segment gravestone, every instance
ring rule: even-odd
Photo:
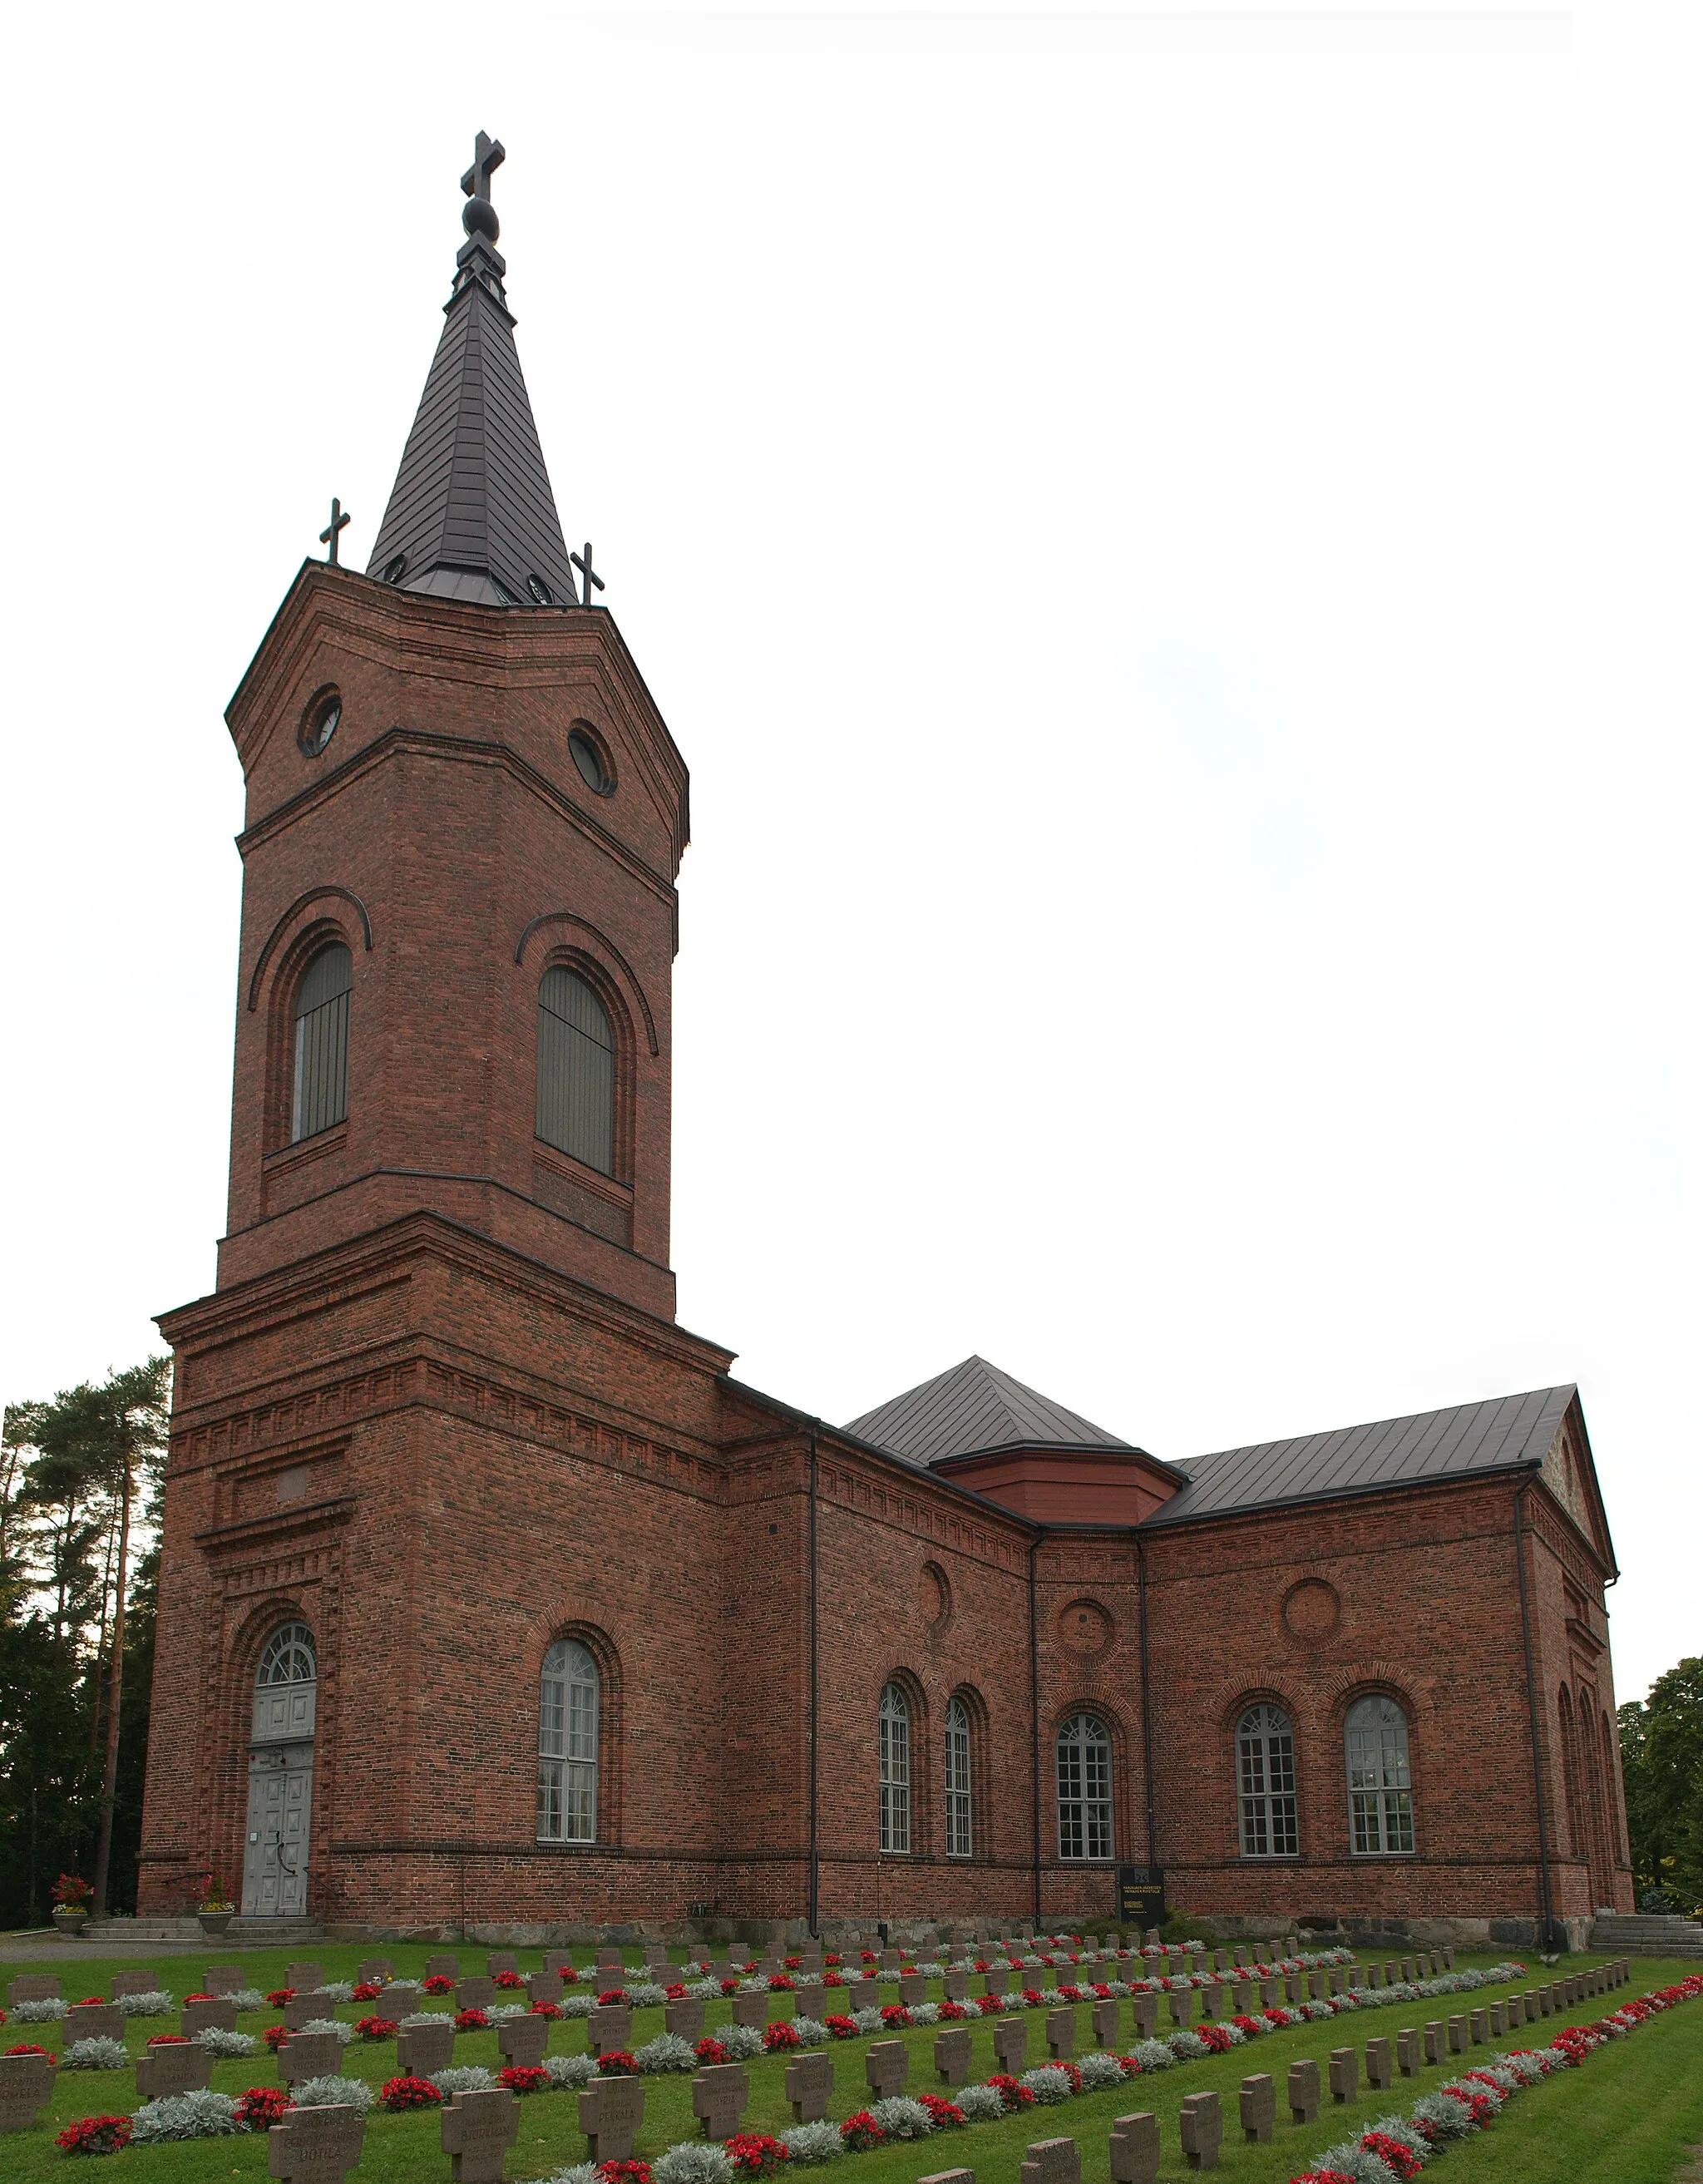
[[[1094,2003],[1092,2008],[1093,2036],[1097,2048],[1110,2051],[1116,2048],[1120,2035],[1120,2009],[1116,1997]]]
[[[1366,1980],[1368,1986],[1374,1989],[1381,1989],[1383,1984],[1383,1968],[1380,1964],[1374,1962],[1366,1970]]]
[[[1401,1977],[1404,1982],[1412,1983],[1416,1981],[1417,1975],[1415,1961],[1412,1958],[1404,1958],[1401,1961]]]
[[[1216,1971],[1223,1971],[1230,1968],[1231,1961],[1229,1952],[1222,1948],[1216,1948],[1212,1953],[1212,1969]]]
[[[1425,2059],[1428,2064],[1439,2063],[1445,2059],[1447,2052],[1447,2027],[1442,2020],[1431,2020],[1425,2025],[1423,2036]]]
[[[671,1969],[666,1941],[652,1940],[645,1944],[645,1960],[648,1967],[653,1970],[665,1984],[666,1975]]]
[[[1487,2008],[1480,2007],[1471,2010],[1469,2015],[1469,2026],[1471,2040],[1475,2045],[1487,2041],[1490,2036],[1489,2012]]]
[[[608,2077],[593,2077],[578,2096],[578,2122],[589,2143],[588,2159],[593,2163],[631,2159],[635,2137],[643,2120],[644,2088],[642,2078],[627,2075]]]
[[[1183,2149],[1191,2169],[1209,2169],[1217,2166],[1222,2140],[1222,2117],[1219,2095],[1216,2091],[1199,2092],[1185,2098],[1179,2114],[1179,2128]]]
[[[115,2002],[130,1996],[153,1991],[158,1984],[157,1975],[145,1971],[126,1970],[113,1973],[108,1983],[107,1990],[109,1999]],[[214,1994],[233,1992],[241,1984],[240,1974],[236,1967],[216,1967],[214,1970],[236,1974],[226,1986],[216,1986],[212,1984],[212,1973],[203,1985],[205,1992]]]
[[[1422,2068],[1421,2035],[1416,2027],[1400,2030],[1397,2035],[1397,2061],[1401,2075],[1407,2077],[1416,2075]]]
[[[1002,1997],[1010,1992],[1013,1983],[1013,1975],[1010,1969],[990,1971],[982,1976],[983,1992],[991,1997]]]
[[[1224,2012],[1226,1988],[1216,1981],[1212,1981],[1198,1991],[1200,2014],[1203,2020],[1216,2021],[1221,2019]]]
[[[549,2020],[530,2014],[499,2020],[497,2028],[498,2048],[506,2064],[520,2067],[536,2067],[542,2064],[548,2042]]]
[[[948,1969],[943,1974],[943,1998],[961,2003],[969,1997],[970,1975],[965,1970]]]
[[[294,2085],[318,2076],[342,2075],[343,2043],[335,2033],[294,2033],[277,2051],[276,2061],[279,2075],[288,2084]]]
[[[587,2015],[587,2044],[593,2053],[598,2056],[613,2050],[626,2050],[631,2042],[632,2014],[630,2005],[623,2004],[597,2004]]]
[[[1376,2090],[1388,2090],[1393,2084],[1394,2064],[1390,2042],[1388,2037],[1379,2036],[1367,2040],[1366,2050],[1366,2073],[1368,2087]]]
[[[708,1975],[720,1982],[724,1982],[734,1976],[732,1963],[727,1958],[711,1958],[709,1961]]]
[[[303,1960],[286,1964],[285,1985],[300,1993],[318,1989],[323,1983],[321,1965],[317,1961]]]
[[[908,2075],[909,2050],[903,2040],[876,2040],[865,2053],[865,2075],[867,2084],[877,2099],[895,2097],[902,2092]]]
[[[1507,1997],[1501,2006],[1504,2007],[1506,2028],[1511,2031],[1523,2023],[1523,2008],[1522,1997],[1517,1993]]]
[[[1238,1979],[1233,1986],[1233,2001],[1235,2012],[1239,2014],[1249,2014],[1254,2008],[1254,1992],[1251,1981]]]
[[[1297,2124],[1310,2124],[1316,2120],[1320,2104],[1320,2081],[1317,2062],[1311,2059],[1291,2063],[1288,2074],[1288,2098],[1292,2121]]]
[[[352,2105],[338,2104],[290,2110],[267,2134],[269,2176],[292,2184],[342,2184],[348,2172],[359,2162],[366,2124],[363,2111]]]
[[[1488,2015],[1490,2036],[1500,2037],[1505,2034],[1507,2029],[1506,2008],[1504,2002],[1497,2001],[1489,2006]]]
[[[487,1952],[487,1974],[493,1978],[498,1973],[504,1971],[519,1974],[518,1955],[513,1952]]]
[[[1346,1983],[1344,1968],[1338,1966],[1328,1967],[1326,1975],[1328,1994],[1334,1996],[1341,1995],[1344,1991]]]
[[[825,1968],[823,1955],[819,1952],[805,1952],[801,1957],[797,1976],[801,1982],[820,1982]]]
[[[125,2014],[114,2003],[79,2004],[68,2011],[62,2021],[62,2037],[66,2047],[79,2040],[97,2037],[123,2040],[125,2034]]]
[[[1002,2018],[995,2020],[993,2036],[994,2052],[1001,2070],[1014,2075],[1020,2074],[1027,2065],[1027,2026],[1021,2018]]]
[[[453,2065],[456,2035],[453,2023],[446,2015],[431,2025],[400,2027],[398,2036],[398,2073],[423,2079]]]
[[[282,2021],[292,2032],[298,2031],[309,2024],[327,2015],[332,2006],[316,1993],[309,1992],[294,1996],[282,2006]]]
[[[932,2173],[919,2181],[919,2184],[975,2184],[976,2174],[973,2169],[960,2168]]]
[[[151,2099],[171,2097],[193,2090],[205,2090],[210,2086],[213,2059],[207,2051],[192,2042],[167,2042],[148,2048],[137,2059],[136,2066],[136,2090],[141,2099]]]
[[[834,2070],[832,2058],[823,2051],[800,2055],[787,2064],[783,2087],[797,2124],[823,2121],[833,2091]]]
[[[1338,2103],[1346,2103],[1357,2098],[1359,2089],[1358,2053],[1353,2047],[1333,2048],[1329,2056],[1329,2083],[1333,2099]]]
[[[1238,1968],[1245,1969],[1249,1965],[1249,1954],[1246,1946],[1237,1946],[1233,1952],[1234,1965]]]
[[[453,2184],[500,2184],[506,2153],[519,2134],[519,2105],[517,2097],[506,2088],[497,2087],[454,2093],[441,2114],[442,2149],[450,2154]]]
[[[1193,2016],[1194,1990],[1188,1987],[1169,1989],[1166,1997],[1170,2014],[1173,2024],[1180,2027],[1188,2027]]]
[[[881,2006],[883,1997],[878,1983],[873,1976],[855,1977],[848,1986],[849,2008],[855,2009]]]
[[[1467,2020],[1465,2015],[1450,2015],[1447,2021],[1449,2051],[1454,2053],[1464,2053],[1469,2045]]]
[[[488,2009],[496,1999],[497,1991],[493,1981],[488,1976],[471,1976],[457,1982],[454,1997],[455,2008],[459,2011],[469,2008]]]
[[[1398,1964],[1393,1961],[1386,1961],[1383,1966],[1383,1978],[1384,1986],[1392,1986],[1400,1982],[1400,1969]]]
[[[732,2022],[736,2025],[752,2026],[760,2029],[769,2021],[769,1995],[764,1992],[736,1993],[731,1999]]]
[[[598,1970],[621,1971],[624,1970],[624,1960],[622,1953],[618,1948],[601,1948],[596,1953],[595,1964]]]
[[[695,2043],[704,2036],[705,2005],[702,1999],[684,1998],[665,2004],[665,2028],[667,2032]]]
[[[828,2012],[828,1991],[820,1981],[801,1982],[794,1991],[794,2014],[821,2021]]]
[[[923,2003],[927,1999],[927,1981],[926,1975],[920,1973],[901,1975],[898,1986],[899,2000],[902,2006],[909,2008]]]
[[[1115,2119],[1110,2137],[1110,2175],[1114,2184],[1157,2184],[1160,2155],[1159,2125],[1156,2114],[1143,2111]]]
[[[388,1982],[393,1975],[392,1960],[387,1958],[368,1958],[361,1960],[357,1969],[356,1984],[383,1984]]]
[[[1076,2141],[1069,2137],[1058,2137],[1030,2143],[1026,2158],[1020,2164],[1020,2184],[1081,2184],[1081,2161]]]
[[[545,1953],[543,1959],[543,1970],[558,1977],[564,1969],[572,1969],[572,1952],[565,1950],[551,1950]]]
[[[1132,1996],[1131,2000],[1133,2020],[1137,2035],[1142,2038],[1151,2039],[1156,2036],[1159,1997],[1155,1992],[1141,1992]]]
[[[529,2003],[533,2005],[545,2003],[558,2003],[561,1992],[561,1984],[556,1975],[542,1970],[527,1977],[526,1990]]]
[[[1442,1953],[1445,1970],[1452,1971],[1454,1968],[1455,1953],[1454,1945],[1444,1945]]]
[[[419,2010],[421,1998],[420,1987],[411,1981],[397,1981],[386,1986],[379,2001],[370,2007],[374,2014],[394,2021]]]
[[[1068,2060],[1073,2057],[1076,2032],[1075,2008],[1067,2006],[1046,2011],[1044,2022],[1044,2036],[1053,2059],[1056,2061]]]
[[[1239,2097],[1239,2117],[1246,2141],[1266,2142],[1272,2137],[1276,2117],[1275,2084],[1271,2074],[1253,2074],[1242,2078]]]
[[[1302,1972],[1283,1975],[1282,1983],[1284,1997],[1290,2003],[1299,2003],[1306,1998],[1307,1975]]]
[[[459,1958],[453,1954],[440,1953],[429,1956],[426,1963],[424,1977],[445,1977],[454,1981],[459,1977]]]
[[[41,2055],[0,2055],[0,2134],[32,2129],[41,2111],[49,2104],[53,2089],[54,2067],[50,2058]]]
[[[1365,1981],[1365,1968],[1357,1964],[1346,1968],[1346,1981],[1350,1991],[1359,1991],[1363,1987]]]
[[[938,2034],[934,2042],[933,2055],[936,2070],[943,2081],[950,2086],[963,2086],[968,2082],[971,2056],[971,2034],[969,2026],[954,2026]]]
[[[214,2029],[234,2032],[237,2028],[235,2004],[227,1998],[214,1998],[207,2000],[186,2000],[181,2014],[180,2031],[192,2038],[203,2031]]]
[[[1268,2009],[1277,2007],[1282,1997],[1283,1982],[1277,1976],[1269,1976],[1259,1981],[1261,2008]]]
[[[701,2121],[706,2137],[722,2142],[737,2133],[749,2097],[749,2073],[737,2064],[707,2066],[693,2081],[693,2112]]]

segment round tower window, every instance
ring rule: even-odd
[[[334,687],[317,693],[304,713],[298,735],[298,744],[304,755],[314,758],[325,751],[336,732],[341,719],[341,697]]]
[[[543,607],[554,604],[554,594],[545,580],[537,574],[530,574],[526,580],[526,588],[535,602]]]
[[[381,581],[392,585],[399,584],[406,572],[408,564],[405,554],[398,553],[392,557],[387,563],[382,572]]]
[[[590,735],[583,730],[576,727],[570,732],[568,741],[570,753],[582,779],[595,794],[606,796],[613,794],[614,783],[601,751]]]

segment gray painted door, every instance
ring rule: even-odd
[[[314,1749],[310,1744],[256,1748],[251,1755],[248,1821],[242,1907],[243,1916],[304,1917],[305,1914]]]

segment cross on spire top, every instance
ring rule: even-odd
[[[332,566],[339,565],[339,533],[351,521],[349,515],[342,510],[340,499],[334,496],[331,507],[331,520],[327,528],[320,533],[320,542],[328,546],[328,563]]]
[[[461,177],[461,189],[470,202],[463,209],[463,225],[470,237],[481,234],[494,244],[499,231],[498,219],[491,202],[491,176],[505,159],[505,150],[500,141],[493,140],[482,130],[476,134],[475,162]]]

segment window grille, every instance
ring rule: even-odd
[[[298,986],[295,1010],[292,1142],[301,1141],[344,1120],[347,1113],[348,1018],[353,971],[351,951],[340,942],[323,949],[308,965]]]
[[[1286,1713],[1275,1705],[1263,1704],[1250,1708],[1241,1717],[1237,1731],[1240,1792],[1241,1851],[1244,1857],[1280,1857],[1297,1854],[1299,1848],[1294,1743],[1291,1724]]]
[[[594,1658],[582,1644],[562,1639],[549,1647],[543,1663],[539,1728],[538,1840],[545,1841],[595,1841],[597,1818],[599,1674]]]
[[[306,1624],[296,1622],[283,1625],[272,1635],[263,1651],[257,1674],[257,1684],[262,1686],[290,1685],[316,1681],[316,1653],[311,1632]]]
[[[1113,1853],[1110,1737],[1104,1724],[1092,1715],[1080,1714],[1069,1720],[1060,1731],[1056,1744],[1059,1852],[1061,1859],[1079,1860],[1110,1859]]]
[[[949,1704],[946,1716],[945,1788],[948,1856],[966,1857],[972,1855],[972,1826],[970,1718],[963,1701],[954,1697]]]
[[[1411,1852],[1414,1839],[1407,1720],[1400,1707],[1387,1696],[1375,1696],[1359,1700],[1349,1711],[1346,1725],[1346,1755],[1352,1848],[1356,1855]]]
[[[615,1054],[613,1036],[605,1009],[584,980],[559,965],[547,971],[540,987],[536,1130],[543,1140],[604,1173],[613,1174]]]
[[[908,1853],[910,1849],[910,1723],[908,1700],[901,1686],[889,1683],[882,1692],[879,1716],[879,1780],[880,1819],[879,1847],[882,1852]]]

